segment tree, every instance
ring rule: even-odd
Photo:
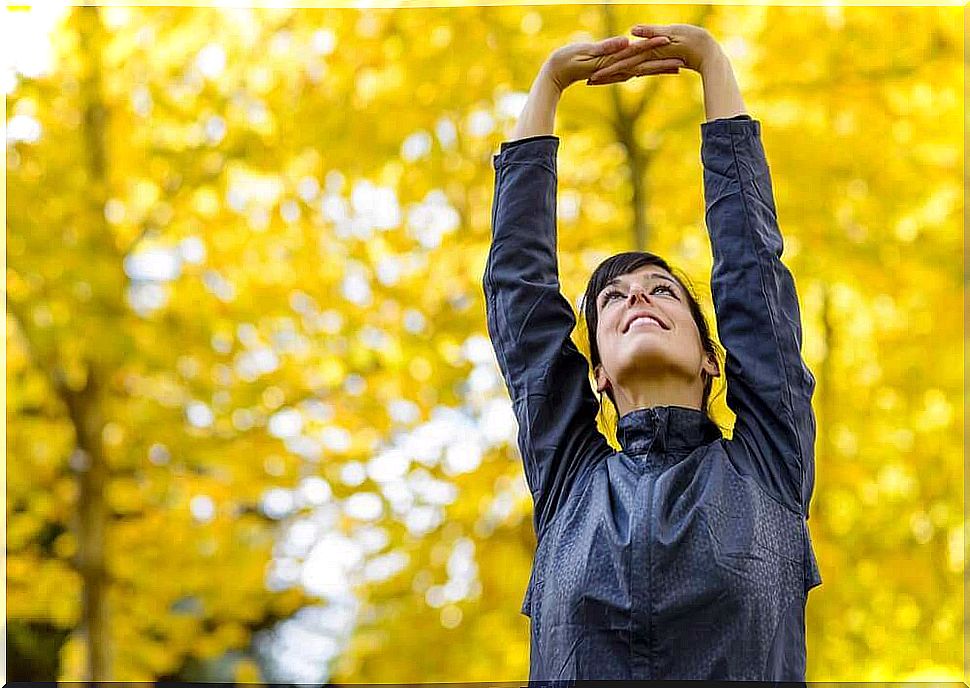
[[[882,680],[959,666],[961,544],[958,319],[944,317],[960,308],[959,43],[955,8],[704,8],[615,8],[572,6],[299,11],[195,8],[73,8],[54,35],[57,59],[51,75],[20,79],[8,102],[8,613],[15,652],[60,678],[231,680],[275,672],[255,641],[306,609],[339,609],[331,588],[349,581],[360,604],[349,645],[334,644],[320,671],[339,681],[519,680],[527,669],[528,621],[519,614],[535,540],[505,392],[488,349],[480,284],[489,238],[493,154],[509,131],[537,66],[565,41],[625,32],[635,22],[704,22],[732,54],[751,114],[761,120],[787,252],[801,294],[805,354],[818,379],[818,474],[810,524],[825,582],[809,601],[809,677],[813,680]],[[640,245],[667,257],[703,289],[711,266],[703,220],[699,159],[700,87],[696,74],[569,91],[560,107],[560,269],[563,291],[574,305],[599,259]],[[338,580],[328,558],[341,547],[345,561]]]

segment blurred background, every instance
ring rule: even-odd
[[[960,680],[963,667],[963,183],[963,7],[779,7],[566,5],[363,9],[63,7],[47,4],[5,10],[1,83],[6,96],[6,553],[7,679],[412,682],[525,680],[528,670],[528,619],[519,614],[535,541],[510,404],[487,337],[481,282],[489,242],[494,153],[510,133],[535,73],[548,53],[567,42],[626,34],[634,22],[702,24],[721,41],[734,64],[750,114],[761,121],[786,248],[801,300],[805,357],[817,377],[817,480],[809,523],[825,584],[811,592],[807,611],[809,681]],[[699,147],[703,109],[699,76],[685,72],[603,87],[572,86],[559,107],[559,235],[562,290],[575,306],[596,263],[615,252],[643,247],[661,254],[692,277],[709,311],[710,250],[704,226]],[[733,420],[720,395],[718,418],[727,429]]]

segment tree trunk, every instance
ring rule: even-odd
[[[82,622],[86,645],[86,681],[110,681],[110,665],[107,596],[107,574],[105,564],[106,525],[108,516],[104,495],[108,480],[108,468],[101,443],[101,434],[104,424],[98,409],[95,373],[91,370],[85,388],[77,392],[62,386],[60,390],[76,433],[76,450],[72,459],[78,478],[78,496],[76,522],[78,545],[76,564],[82,579]]]
[[[641,107],[633,111],[624,106],[618,85],[609,89],[613,107],[612,126],[617,140],[623,147],[626,152],[630,171],[630,182],[632,186],[633,236],[634,250],[645,251],[649,240],[649,225],[647,217],[648,202],[645,179],[650,160],[650,155],[637,144],[635,137],[635,129],[637,120],[642,113]],[[613,8],[609,5],[600,5],[607,37],[618,34]]]
[[[89,358],[87,365],[87,379],[83,389],[76,390],[63,383],[59,385],[59,391],[66,405],[75,430],[77,444],[75,461],[78,477],[78,508],[77,517],[78,543],[77,564],[83,585],[82,623],[86,642],[86,679],[90,681],[107,681],[111,679],[105,552],[106,528],[108,516],[104,494],[108,483],[109,471],[102,442],[102,432],[105,422],[100,409],[100,368]],[[103,213],[108,187],[106,139],[107,131],[107,111],[103,101],[101,52],[104,38],[104,32],[98,7],[77,7],[73,20],[77,28],[80,54],[80,93],[82,112],[81,134],[89,183],[87,217],[89,222],[102,225],[102,231],[90,228],[108,251],[112,248]]]
[[[613,106],[612,126],[617,140],[626,151],[630,173],[630,182],[632,186],[633,238],[634,251],[646,251],[651,241],[651,230],[648,217],[650,199],[647,188],[647,178],[654,151],[645,149],[637,142],[635,132],[637,124],[652,102],[661,82],[655,78],[648,78],[647,84],[638,102],[631,106],[624,104],[619,86],[615,85],[609,89]],[[600,6],[606,36],[629,35],[629,27],[618,27],[612,5],[606,4]],[[703,6],[691,23],[700,26],[704,26],[713,10],[713,6]],[[642,40],[635,37],[631,40]]]

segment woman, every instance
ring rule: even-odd
[[[728,58],[707,31],[690,25],[637,25],[631,33],[644,39],[631,43],[624,37],[568,45],[552,53],[540,70],[512,137],[492,160],[496,171],[492,242],[484,277],[489,333],[520,424],[518,442],[535,507],[537,551],[522,611],[531,617],[530,680],[574,678],[805,680],[805,606],[808,590],[821,583],[806,524],[814,479],[813,377],[801,359],[800,313],[792,277],[780,260],[782,245],[758,123],[747,115]],[[732,439],[726,441],[705,411],[712,378],[721,375],[717,352],[695,298],[664,261],[649,253],[619,254],[601,264],[590,279],[585,305],[596,386],[617,407],[619,452],[615,452],[595,426],[599,403],[589,384],[589,364],[569,338],[576,321],[569,303],[559,292],[556,251],[556,156],[559,140],[552,132],[556,107],[564,88],[584,78],[591,85],[613,83],[637,76],[675,73],[680,69],[696,70],[702,77],[707,121],[701,125],[706,218],[713,249],[712,289],[719,333],[726,348],[727,403],[737,416]]]

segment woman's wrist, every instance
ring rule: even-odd
[[[547,60],[541,67],[537,75],[534,85],[539,84],[544,87],[554,91],[560,96],[569,84],[562,84],[556,74],[550,62]]]
[[[556,81],[547,64],[543,64],[530,89],[527,101],[521,113],[511,136],[512,140],[540,135],[553,135],[555,116],[562,89]]]
[[[701,75],[703,84],[705,109],[707,121],[723,118],[727,118],[747,112],[729,59],[716,42],[715,47],[706,54],[699,71]]]
[[[707,73],[713,72],[717,70],[723,70],[725,61],[729,64],[727,56],[720,44],[712,37],[711,37],[702,54],[697,71],[703,76]]]

